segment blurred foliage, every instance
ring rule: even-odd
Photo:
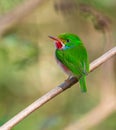
[[[13,68],[19,69],[23,69],[38,60],[38,49],[37,45],[35,45],[28,41],[22,39],[16,35],[15,34],[12,34],[8,35],[3,38],[2,38],[0,46],[1,57],[3,61],[3,63],[5,62],[9,62],[6,64],[10,64],[14,67]]]
[[[25,72],[27,68],[38,61],[38,47],[30,42],[26,40],[22,39],[15,34],[10,33],[12,34],[7,34],[7,35],[0,39],[0,100],[1,104],[5,105],[6,109],[7,107],[10,109],[14,103],[15,99],[18,99],[20,94],[21,94],[22,98],[25,97],[24,89],[26,91],[25,87],[23,86],[27,85],[25,83]],[[0,113],[1,114],[2,114],[2,110]]]
[[[38,61],[38,53],[39,55],[38,46],[36,44],[32,44],[32,43],[26,40],[22,39],[15,34],[11,34],[3,37],[0,41],[0,71],[1,73],[0,78],[1,76],[0,84],[1,84],[0,86],[9,86],[9,82],[13,82],[13,80],[14,78],[18,80],[16,75],[21,73],[19,72],[27,68],[32,64],[33,64]],[[7,83],[6,78],[7,76],[8,81]],[[9,75],[9,79],[8,77]],[[6,84],[8,85],[5,85]]]
[[[37,9],[23,20],[19,23],[6,34],[0,38],[0,125],[1,125],[20,111],[24,108],[29,104],[55,86],[61,83],[65,78],[63,72],[58,68],[53,55],[54,47],[50,40],[46,37],[49,35],[53,35],[55,36],[63,32],[70,32],[78,34],[83,40],[88,51],[89,57],[91,61],[95,59],[102,54],[104,49],[105,43],[103,32],[96,30],[91,21],[92,15],[83,13],[80,9],[80,4],[86,4],[90,6],[94,9],[99,11],[111,19],[111,26],[113,30],[113,40],[116,41],[116,25],[115,15],[116,7],[115,0],[92,0],[53,0],[51,1],[47,1],[42,7]],[[96,70],[87,77],[88,93],[86,94],[82,94],[79,89],[77,83],[74,87],[60,95],[37,111],[33,113],[28,117],[20,123],[13,128],[13,130],[21,130],[25,129],[32,130],[61,130],[65,128],[70,123],[83,117],[86,113],[99,104],[100,93],[100,89],[102,86],[103,79],[101,76],[101,68],[99,68]],[[0,14],[2,15],[10,10],[10,9],[15,8],[25,0],[0,0]],[[115,120],[115,113],[114,113],[99,125],[91,130],[103,129],[108,130],[112,130],[116,129]],[[115,41],[113,44],[115,45]]]
[[[1,13],[5,13],[15,7],[19,4],[25,0],[0,0],[0,11]]]

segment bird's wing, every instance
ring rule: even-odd
[[[56,55],[57,59],[61,61],[67,68],[69,68],[75,76],[81,76],[86,74],[87,72],[88,74],[89,69],[88,58],[86,50],[84,46],[80,45],[81,46],[76,46],[63,50],[56,50]]]

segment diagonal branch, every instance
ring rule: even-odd
[[[79,81],[74,77],[72,77],[67,84],[67,82],[64,82],[47,93],[34,102],[26,108],[16,115],[2,126],[1,125],[0,130],[10,130],[10,129],[21,121],[37,109],[39,108],[47,102],[53,98],[61,93],[65,90],[69,88],[73,85]],[[116,55],[116,47],[113,48],[94,61],[90,64],[90,72],[91,72],[97,68],[102,64],[112,57]]]

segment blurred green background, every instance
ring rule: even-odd
[[[27,16],[10,29],[0,37],[0,125],[4,124],[8,120],[27,106],[47,92],[64,81],[67,77],[62,71],[57,64],[54,57],[54,46],[48,36],[49,35],[57,36],[59,33],[68,32],[74,33],[80,36],[84,43],[87,49],[90,61],[90,62],[97,58],[104,53],[104,51],[111,49],[115,45],[116,37],[115,38],[116,32],[116,1],[114,0],[74,0],[46,0],[42,5],[37,8]],[[100,104],[101,97],[102,89],[101,89],[106,81],[102,74],[103,67],[100,67],[87,76],[87,81],[88,91],[86,94],[82,94],[80,91],[79,85],[77,84],[69,90],[58,96],[25,119],[20,123],[13,128],[13,130],[26,130],[24,129],[33,130],[62,130],[72,123],[85,116],[87,112],[91,111],[95,107]],[[100,15],[106,16],[110,20],[108,20],[110,27],[110,33],[112,33],[112,42],[108,44],[109,48],[106,48],[106,38],[102,29],[102,27],[99,29],[97,21],[89,12],[85,11],[85,12],[80,9],[80,4],[85,5],[88,7],[92,7],[92,9],[101,13]],[[89,129],[92,130],[116,130],[116,112],[112,110],[112,113],[97,125]],[[23,4],[24,0],[0,0],[0,20],[7,13],[11,10],[16,8],[20,5]],[[113,73],[109,74],[113,77],[116,73],[116,67],[113,68]],[[116,86],[115,76],[111,81]]]

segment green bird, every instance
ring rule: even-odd
[[[48,36],[55,41],[55,43],[54,41],[56,47],[55,54],[57,62],[61,67],[66,74],[68,74],[69,78],[71,78],[73,76],[77,77],[79,81],[81,90],[82,92],[86,92],[87,91],[86,82],[86,76],[89,71],[89,62],[87,53],[86,49],[83,44],[83,43],[79,37],[77,35],[69,33],[62,33],[64,34],[60,34],[57,38],[52,36]]]

